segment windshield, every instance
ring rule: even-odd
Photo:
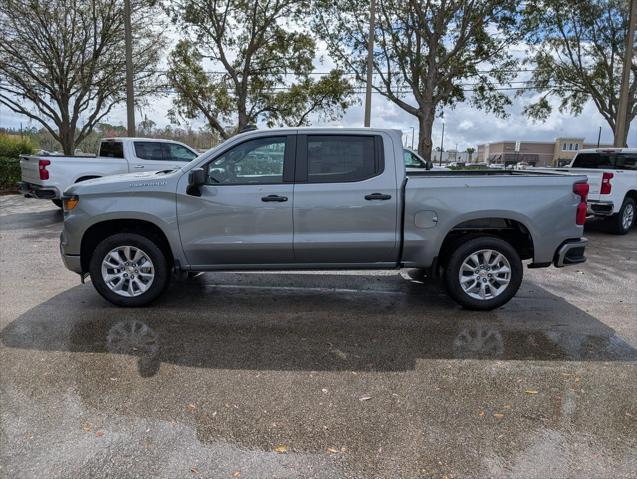
[[[588,153],[581,153],[576,156],[572,165],[573,168],[599,169],[614,169],[637,170],[637,153],[607,152],[592,152]]]

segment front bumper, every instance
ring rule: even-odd
[[[578,239],[568,240],[561,245],[557,250],[554,257],[554,264],[556,267],[560,267],[582,263],[586,261],[586,257],[584,255],[585,249],[588,242],[587,238],[580,238]]]
[[[59,247],[61,256],[65,267],[69,270],[82,275],[81,255],[66,254],[65,247],[67,243],[65,237],[64,230],[60,236],[60,243]]]
[[[46,188],[42,188],[41,186],[33,184],[26,182],[19,182],[18,187],[19,193],[23,195],[28,198],[47,199],[60,199],[61,195],[57,188],[52,187]]]

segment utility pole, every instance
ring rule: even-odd
[[[368,42],[367,73],[366,95],[365,104],[365,110],[364,127],[370,127],[371,121],[371,106],[372,84],[373,62],[373,54],[375,30],[375,0],[371,0],[370,7],[370,18]]]
[[[637,19],[637,0],[630,0],[629,7],[629,25],[624,56],[623,74],[619,99],[619,103],[617,112],[614,142],[614,147],[625,147],[625,141],[626,131],[628,127],[627,123],[630,73],[632,62],[633,47],[635,39],[635,31]]]
[[[126,86],[127,122],[127,131],[128,137],[135,137],[135,122],[134,99],[134,78],[132,54],[132,36],[130,0],[124,0],[125,43],[126,69]]]
[[[411,129],[412,131],[412,135],[411,148],[413,151],[414,147],[414,141],[415,129],[412,125]]]
[[[440,151],[439,166],[442,166],[442,158],[444,150],[444,138],[445,122],[443,118],[442,123],[442,131],[441,144]]]
[[[599,127],[597,143],[597,147],[598,149],[600,145],[601,135],[602,128],[600,125]]]

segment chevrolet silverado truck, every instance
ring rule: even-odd
[[[604,148],[580,150],[567,167],[553,169],[557,172],[583,174],[587,176],[590,189],[588,200],[588,215],[604,219],[609,225],[615,234],[623,235],[629,232],[635,223],[637,215],[637,148]]]
[[[180,277],[196,272],[231,270],[301,270],[422,268],[432,275],[441,275],[449,295],[466,309],[487,310],[502,306],[516,294],[523,277],[522,260],[530,260],[530,267],[564,266],[583,262],[587,240],[582,237],[588,187],[586,177],[553,173],[483,170],[406,172],[400,131],[377,129],[311,129],[257,130],[235,136],[180,169],[112,176],[71,185],[64,193],[64,225],[60,244],[64,265],[84,278],[89,275],[96,290],[107,300],[119,306],[143,306],[160,296],[174,274]]]
[[[19,184],[19,190],[26,197],[52,200],[57,206],[62,207],[61,194],[69,185],[89,179],[141,170],[152,171],[179,168],[199,155],[196,151],[184,144],[169,140],[142,138],[108,138],[101,141],[98,156],[22,155],[20,161],[22,180]]]

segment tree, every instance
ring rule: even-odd
[[[468,162],[470,162],[472,161],[472,157],[475,152],[475,148],[471,147],[468,147],[466,150],[466,151],[468,154]]]
[[[75,148],[116,105],[124,100],[125,81],[123,0],[1,0],[0,5],[0,102],[13,111],[37,121],[60,143],[65,154],[72,154]],[[142,97],[155,87],[152,70],[158,61],[163,44],[159,35],[150,28],[156,21],[142,0],[132,0],[134,43],[134,62],[137,96]]]
[[[528,61],[535,68],[530,82],[536,90],[543,93],[539,99],[526,107],[525,111],[532,119],[545,120],[553,109],[549,99],[554,96],[559,99],[559,111],[580,115],[587,101],[592,100],[598,110],[614,132],[618,106],[622,71],[622,66],[628,33],[628,0],[529,0],[524,11],[525,23],[524,28],[526,40],[531,46],[532,57]],[[627,125],[637,116],[637,52],[632,61],[632,79],[629,89],[629,102],[627,112]],[[626,144],[627,130],[622,142]]]
[[[519,2],[512,0],[377,0],[377,17],[375,27],[374,70],[375,78],[373,89],[408,113],[417,117],[419,125],[418,153],[425,158],[430,158],[432,146],[431,134],[435,116],[444,108],[468,100],[475,106],[502,116],[506,115],[505,109],[511,102],[510,98],[498,90],[498,85],[506,84],[513,78],[516,61],[507,49],[518,38],[516,9]],[[363,82],[366,70],[366,57],[368,40],[369,0],[316,0],[314,28],[327,43],[330,53],[342,68],[355,72],[357,80]],[[464,83],[471,78],[470,88]]]
[[[226,138],[260,119],[270,126],[279,125],[299,126],[308,124],[311,112],[331,119],[339,117],[352,102],[352,88],[339,71],[334,70],[318,80],[310,78],[316,53],[316,39],[301,25],[300,16],[308,11],[308,2],[303,0],[177,0],[166,3],[165,8],[175,22],[181,26],[184,37],[170,54],[168,76],[171,86],[177,93],[172,114],[174,120],[180,118],[193,119],[203,115],[211,128]],[[203,63],[221,71],[217,74],[206,71]]]

